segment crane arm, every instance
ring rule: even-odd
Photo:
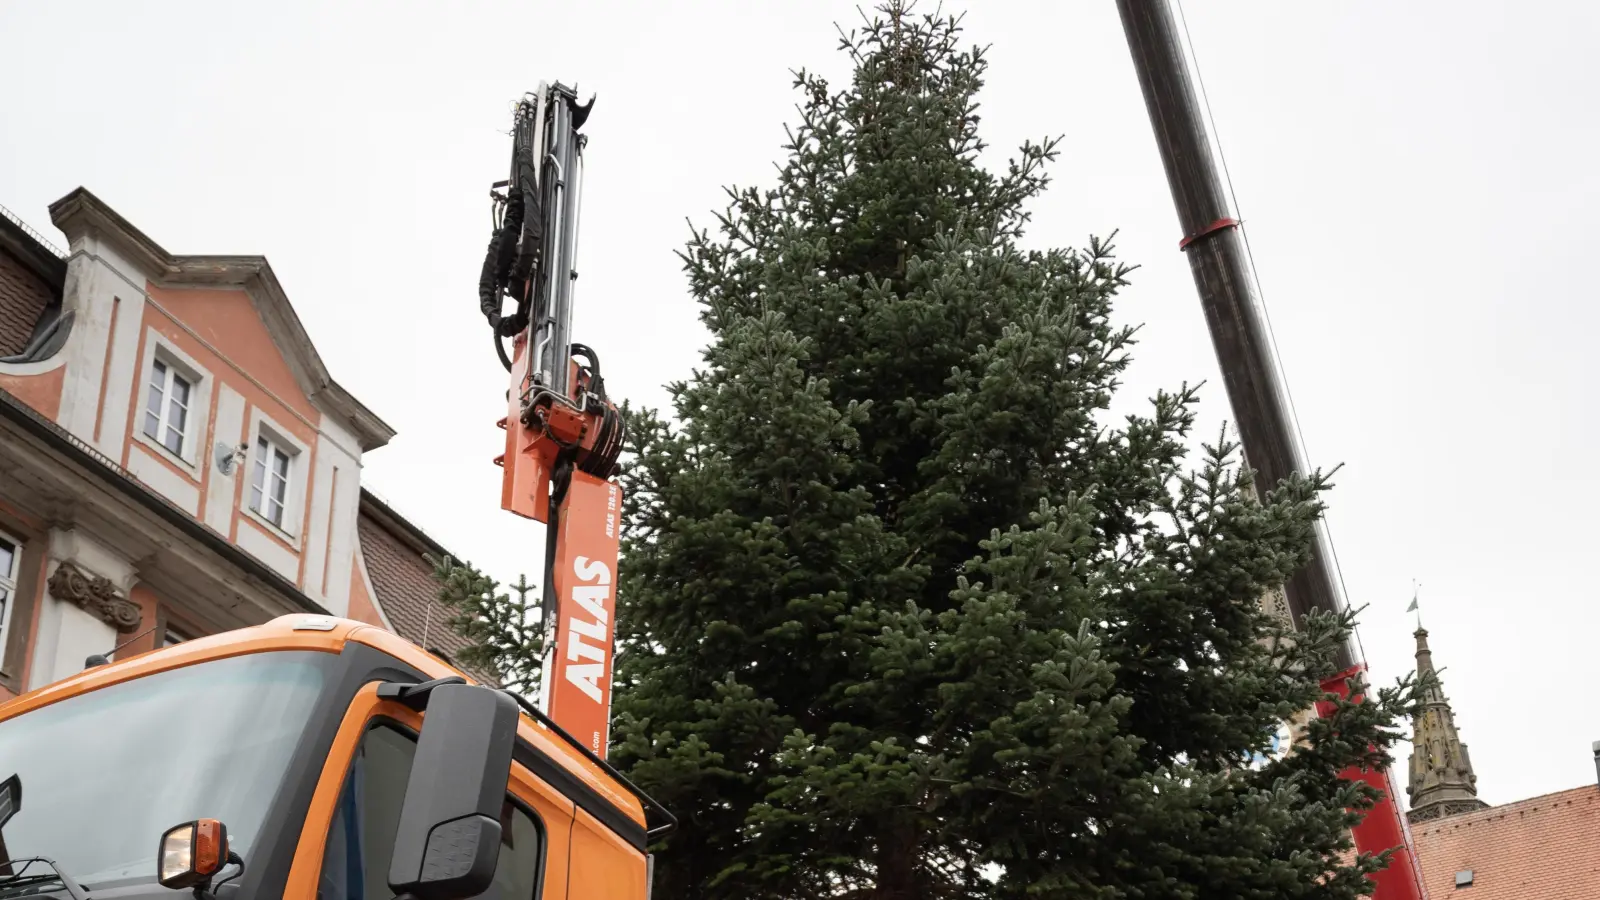
[[[1215,161],[1170,0],[1118,0],[1117,5],[1184,234],[1178,245],[1189,259],[1248,464],[1257,468],[1259,484],[1273,485],[1295,472],[1307,471],[1286,389],[1271,348],[1271,338],[1253,289],[1253,266],[1222,176]],[[1397,848],[1389,867],[1373,875],[1375,900],[1426,900],[1428,895],[1405,817],[1400,813],[1392,773],[1352,767],[1341,775],[1380,790],[1379,798],[1352,831],[1357,850],[1375,852]],[[1286,585],[1286,598],[1297,626],[1310,611],[1337,612],[1345,608],[1341,588],[1329,563],[1331,545],[1319,522],[1311,559]],[[1349,679],[1366,671],[1358,643],[1352,638],[1338,652],[1339,674],[1322,682],[1324,692],[1348,697]],[[1335,706],[1319,701],[1317,715],[1330,715]]]
[[[510,374],[504,452],[495,462],[502,466],[502,509],[547,524],[543,611],[545,634],[540,708],[603,758],[608,745],[621,491],[615,481],[624,434],[622,417],[607,396],[597,352],[572,340],[576,240],[585,136],[579,133],[594,103],[579,105],[575,89],[546,83],[516,106],[510,178],[493,186],[494,228],[480,278],[480,308],[493,330],[497,352]],[[515,300],[515,312],[504,314],[505,299]]]

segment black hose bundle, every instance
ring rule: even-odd
[[[506,213],[503,221],[492,234],[481,271],[479,287],[480,308],[493,330],[496,352],[506,370],[510,372],[512,365],[501,338],[514,336],[528,325],[526,277],[513,281],[513,267],[522,262],[519,257],[518,248],[524,221],[525,201],[521,192],[512,192],[506,201]],[[509,317],[503,317],[501,310],[502,292],[518,299],[517,312]]]
[[[572,343],[570,347],[571,356],[580,360],[580,370],[588,376],[588,389],[599,401],[604,411],[590,452],[579,464],[580,470],[600,478],[610,478],[616,473],[625,433],[625,425],[619,412],[607,397],[598,354],[592,348],[580,343]]]
[[[523,213],[523,202],[519,195],[513,194],[508,198],[505,221],[492,234],[480,274],[479,293],[481,311],[497,331],[501,320],[501,294],[507,289],[514,246],[507,238],[520,230]]]

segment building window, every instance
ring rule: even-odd
[[[163,647],[171,647],[191,639],[179,630],[169,625],[165,630],[163,641]]]
[[[10,615],[14,603],[17,579],[22,549],[19,542],[0,534],[0,658],[4,655]]]
[[[288,451],[264,434],[258,437],[252,480],[250,508],[269,522],[282,529],[289,495],[290,472],[293,458]]]
[[[163,359],[155,358],[152,363],[144,426],[144,433],[159,443],[175,455],[182,456],[190,420],[190,404],[194,386],[187,377],[179,373]]]

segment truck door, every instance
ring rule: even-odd
[[[423,717],[400,703],[378,699],[375,682],[361,689],[342,722],[311,802],[283,896],[303,900],[393,900],[387,877],[394,839]],[[493,887],[479,897],[490,900],[564,900],[568,890],[567,863],[574,808],[573,803],[514,762],[502,815],[503,839]]]
[[[571,832],[569,879],[571,900],[588,900],[592,898],[646,898],[646,863],[641,853],[626,843],[614,832],[586,811],[579,808],[572,823]]]

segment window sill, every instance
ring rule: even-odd
[[[298,536],[271,521],[251,507],[245,505],[242,510],[245,516],[265,531],[268,535],[285,543],[297,554],[301,549]]]
[[[201,471],[197,462],[186,458],[183,454],[175,453],[164,444],[152,438],[141,428],[134,433],[135,440],[156,453],[160,459],[179,467],[197,482],[201,479]]]

